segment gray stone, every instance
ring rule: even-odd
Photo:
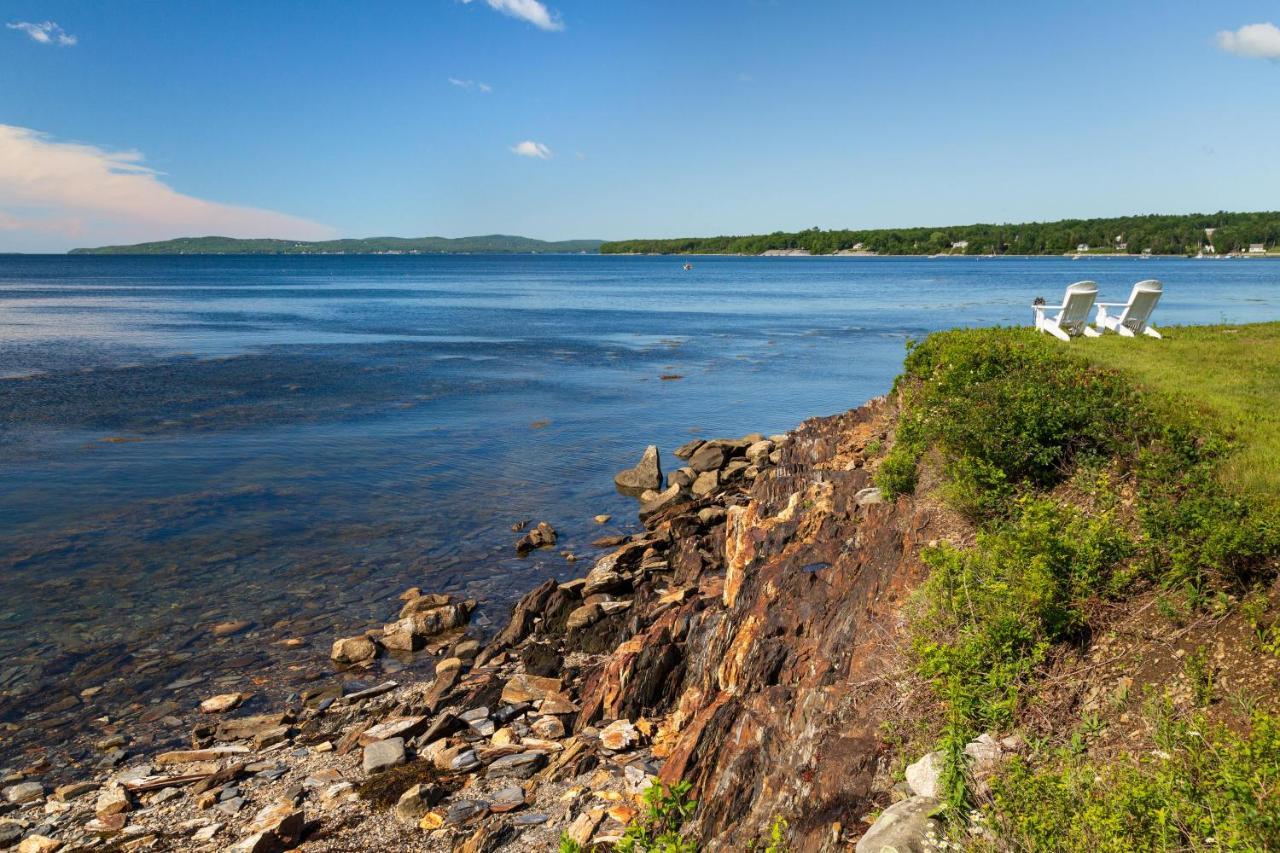
[[[406,763],[404,738],[397,737],[371,743],[364,748],[362,765],[364,771],[368,774],[373,774]]]
[[[23,782],[5,788],[3,792],[6,802],[16,804],[22,804],[36,801],[44,797],[44,789],[42,784],[38,782]]]
[[[334,641],[331,650],[331,659],[338,663],[347,664],[359,663],[374,659],[377,654],[377,646],[368,637],[362,636],[342,638]]]
[[[708,525],[713,525],[724,521],[726,514],[726,510],[718,505],[704,508],[698,512],[698,517],[701,523]]]
[[[767,464],[770,454],[774,449],[774,445],[772,441],[766,439],[754,443],[748,447],[745,454],[748,461],[753,465],[760,466]]]
[[[516,826],[528,826],[539,825],[547,822],[550,818],[549,815],[531,812],[515,816],[511,820],[512,824]]]
[[[915,762],[907,766],[905,773],[906,781],[915,795],[933,798],[939,798],[942,792],[940,782],[944,760],[943,752],[933,751],[925,755]]]
[[[597,621],[603,616],[603,612],[599,604],[593,603],[578,607],[569,614],[566,621],[566,629],[570,631],[586,628]]]
[[[240,796],[236,796],[229,799],[220,801],[215,807],[220,811],[230,816],[236,815],[244,805],[246,801],[244,797]]]
[[[715,492],[719,486],[720,478],[718,470],[712,470],[700,473],[693,485],[691,490],[693,495],[698,498],[705,497]]]
[[[534,529],[524,535],[516,544],[517,553],[522,556],[535,549],[554,546],[557,541],[557,533],[551,525],[544,521],[539,523]]]
[[[615,476],[614,481],[619,488],[630,491],[649,489],[659,489],[662,484],[662,475],[658,448],[654,445],[649,445],[645,449],[640,461],[635,467],[620,472]]]
[[[708,444],[703,446],[689,458],[689,467],[699,473],[717,470],[723,466],[728,457],[727,451],[723,447]]]
[[[547,760],[546,753],[531,751],[501,757],[492,762],[486,770],[486,776],[496,778],[503,777],[526,778],[530,777],[545,765]]]
[[[502,789],[494,793],[490,803],[490,810],[496,813],[504,813],[513,811],[524,806],[526,802],[526,796],[522,787],[514,785]]]
[[[416,650],[422,646],[428,638],[465,625],[469,618],[471,608],[469,602],[457,602],[423,610],[416,610],[406,614],[395,622],[384,626],[383,644],[389,648],[404,650]]]
[[[449,805],[445,818],[446,824],[456,824],[468,821],[488,811],[488,802],[480,800],[457,800]]]
[[[695,438],[677,448],[673,454],[678,458],[687,460],[699,449],[706,443],[704,440]]]
[[[943,806],[940,800],[928,797],[913,797],[892,805],[883,812],[855,847],[855,853],[931,853],[942,849],[940,843],[943,837],[942,823],[933,815]]]
[[[404,823],[416,825],[440,799],[440,789],[433,787],[416,784],[405,792],[399,799],[394,809],[395,818]]]
[[[692,485],[697,476],[697,472],[688,467],[683,467],[668,473],[668,481],[669,485],[677,485],[683,488],[687,488]]]
[[[884,503],[883,495],[880,489],[876,487],[869,487],[858,491],[854,496],[856,504],[861,507]]]
[[[673,484],[665,490],[642,503],[639,509],[639,515],[643,518],[656,513],[678,502],[683,497],[683,489],[677,484]]]

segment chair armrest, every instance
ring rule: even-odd
[[[1126,307],[1129,303],[1112,303],[1094,302],[1095,307]]]
[[[1036,310],[1043,311],[1061,310],[1065,307],[1065,303],[1061,305],[1039,305],[1033,304],[1029,306]]]

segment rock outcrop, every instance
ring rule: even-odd
[[[615,842],[639,812],[641,793],[652,784],[688,781],[699,804],[685,831],[707,850],[742,850],[766,836],[775,817],[788,820],[793,850],[848,850],[867,829],[862,816],[886,804],[878,723],[896,695],[892,677],[902,601],[923,574],[916,546],[938,536],[935,509],[871,499],[865,448],[884,441],[890,412],[882,401],[849,413],[807,422],[787,436],[696,441],[677,452],[691,461],[680,477],[641,505],[642,531],[618,538],[583,577],[562,583],[550,579],[521,598],[506,625],[483,646],[461,634],[474,604],[410,590],[396,620],[377,632],[335,641],[333,660],[357,668],[385,648],[408,655],[431,636],[426,652],[440,655],[429,683],[308,687],[287,710],[246,715],[222,694],[191,733],[191,746],[108,768],[45,808],[39,782],[13,779],[4,792],[22,822],[16,836],[79,844],[117,838],[162,849],[276,850],[314,839],[320,849],[553,850],[563,833],[585,845]],[[885,811],[873,830],[928,838],[934,827],[930,797],[913,797]]]

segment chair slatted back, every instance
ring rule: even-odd
[[[1137,333],[1141,333],[1148,323],[1151,315],[1160,299],[1162,292],[1162,283],[1158,280],[1144,280],[1135,284],[1125,308],[1119,319],[1120,324]]]
[[[1082,281],[1068,285],[1063,308],[1057,318],[1058,325],[1069,334],[1074,336],[1082,334],[1087,323],[1089,315],[1097,296],[1098,287],[1095,281]]]

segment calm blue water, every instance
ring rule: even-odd
[[[196,697],[165,686],[188,675],[233,683],[248,666],[319,667],[331,637],[387,620],[404,586],[461,593],[489,602],[479,620],[500,621],[512,598],[548,575],[566,578],[585,572],[557,551],[591,557],[590,539],[631,525],[635,506],[612,491],[611,476],[651,442],[668,451],[692,436],[784,431],[808,416],[844,410],[888,389],[909,338],[956,325],[1026,324],[1033,296],[1054,300],[1071,280],[1095,278],[1107,300],[1121,300],[1139,278],[1158,277],[1167,285],[1157,324],[1280,320],[1280,264],[1256,261],[1093,259],[813,259],[701,258],[685,273],[681,259],[640,257],[394,257],[265,258],[0,257],[0,554],[0,715],[43,714],[45,705],[95,686],[103,689],[65,714]],[[562,533],[558,550],[515,558],[513,522],[546,519]],[[208,626],[237,618],[252,623],[244,633],[214,641]],[[287,652],[272,642],[293,635],[312,638],[311,647]],[[601,529],[590,518],[603,511],[617,520]]]

